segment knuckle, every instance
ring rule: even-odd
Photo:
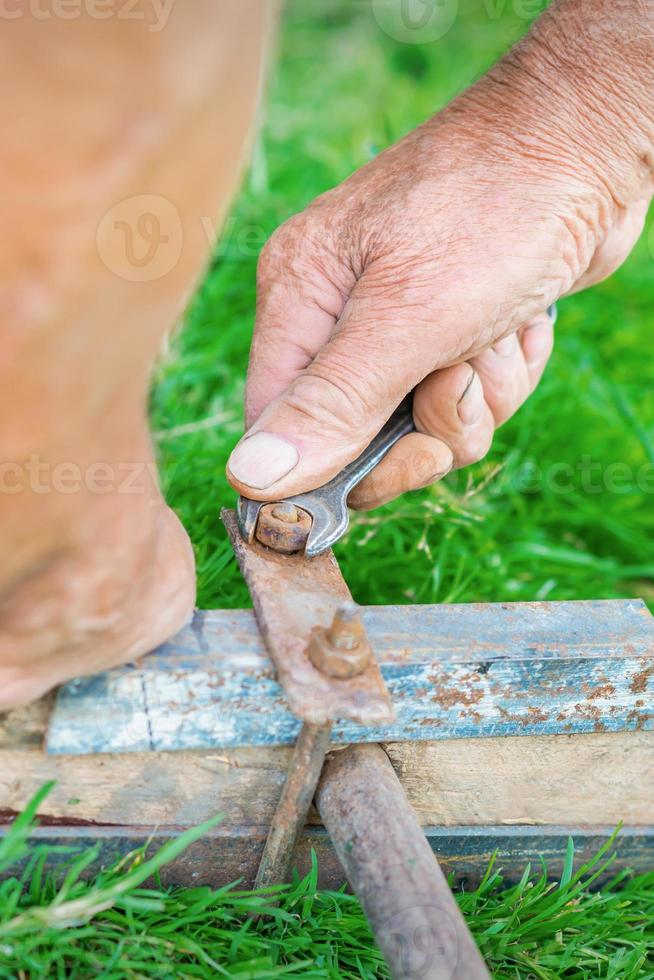
[[[474,432],[467,435],[465,440],[458,448],[456,455],[456,463],[459,467],[471,465],[484,459],[491,447],[494,435],[494,426],[490,423],[476,425]]]
[[[327,431],[333,434],[334,438],[342,442],[343,436],[348,436],[349,440],[364,427],[366,420],[370,417],[364,406],[360,391],[354,378],[343,375],[337,377],[312,371],[304,374],[293,384],[289,398],[290,406]]]
[[[501,391],[492,402],[492,411],[496,426],[502,425],[505,422],[519,409],[526,400],[529,394],[529,388],[527,382],[516,382],[506,387],[509,389]]]
[[[289,219],[273,233],[260,254],[257,269],[257,290],[259,309],[287,294],[289,289],[309,307],[317,306],[335,315],[341,314],[345,296],[352,284],[348,279],[338,249],[334,252],[330,251],[325,235],[321,235],[313,220],[303,213]]]
[[[305,221],[302,215],[294,215],[277,228],[268,239],[262,249],[258,259],[257,274],[259,280],[265,280],[268,275],[273,275],[279,271],[280,266],[284,266],[295,260],[300,251],[299,245],[304,238],[303,230],[305,225]]]
[[[421,449],[415,453],[412,459],[411,486],[417,488],[427,486],[438,481],[451,469],[453,462],[453,454],[449,446],[441,442],[437,449],[431,450]]]

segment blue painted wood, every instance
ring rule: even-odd
[[[387,726],[363,728],[346,722],[335,726],[334,742],[397,741],[481,736],[555,734],[654,728],[654,620],[640,599],[551,603],[377,607],[364,609],[365,625],[396,708],[396,721]],[[48,752],[69,754],[291,744],[295,740],[300,724],[289,712],[250,610],[196,612],[193,622],[168,643],[139,662],[68,683],[59,692],[47,735]]]

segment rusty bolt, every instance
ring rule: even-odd
[[[340,650],[354,650],[366,639],[365,632],[359,611],[355,603],[347,603],[338,609],[335,614],[331,625],[327,633],[327,639],[332,646]]]
[[[336,610],[331,626],[315,633],[309,643],[307,650],[308,656],[315,667],[330,676],[340,678],[351,678],[363,672],[369,664],[372,654],[358,608],[354,603],[349,603]]]
[[[293,504],[289,502],[280,502],[274,506],[271,513],[274,518],[285,523],[296,524],[300,519],[300,515],[297,507]]]
[[[255,533],[257,541],[278,552],[288,554],[304,550],[312,523],[312,518],[306,511],[288,502],[281,502],[273,504],[267,504],[261,508]]]

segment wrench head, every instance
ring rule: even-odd
[[[284,502],[293,504],[310,514],[312,522],[304,551],[306,557],[313,557],[329,549],[346,531],[349,523],[349,516],[346,503],[341,494],[335,492],[321,495],[315,493],[301,494],[287,498]],[[237,504],[237,523],[242,538],[250,545],[256,538],[256,531],[260,513],[266,502],[252,500],[241,496]],[[282,501],[270,501],[276,503]]]
[[[349,522],[347,499],[349,493],[377,464],[400,438],[414,430],[411,398],[407,397],[400,405],[365,450],[329,481],[316,489],[280,500],[268,500],[268,504],[284,503],[294,505],[309,515],[312,521],[304,549],[304,555],[309,558],[317,556],[331,547],[346,532]],[[252,544],[257,536],[257,526],[264,503],[241,497],[237,506],[237,520],[240,533],[245,541]]]

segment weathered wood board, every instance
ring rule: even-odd
[[[422,825],[567,824],[648,825],[654,821],[654,731],[578,735],[465,739],[415,743],[388,743],[384,745]],[[226,827],[268,827],[280,794],[291,753],[287,747],[265,748],[77,756],[49,756],[34,748],[2,748],[0,742],[0,821],[17,814],[45,781],[54,779],[58,782],[41,807],[41,818],[59,823],[85,822],[92,825],[194,826],[221,811]]]
[[[478,827],[464,825],[452,827],[424,827],[425,835],[444,872],[454,874],[458,885],[479,883],[495,853],[495,870],[501,871],[505,883],[518,882],[528,862],[538,871],[540,858],[545,860],[550,878],[557,879],[561,875],[569,837],[573,838],[575,845],[575,868],[592,858],[611,835],[614,828],[606,826],[589,827],[546,825],[538,828],[525,826],[494,826]],[[265,828],[217,828],[194,843],[159,873],[165,885],[218,887],[239,881],[243,887],[252,887],[266,836]],[[40,827],[31,837],[31,842],[56,845],[66,850],[52,856],[47,868],[61,877],[76,854],[92,845],[99,845],[98,858],[85,868],[83,877],[89,877],[113,861],[147,844],[149,855],[176,836],[175,828],[117,827]],[[347,883],[328,835],[321,827],[307,828],[298,841],[293,862],[301,875],[311,870],[311,850],[317,854],[320,888],[336,889]],[[624,827],[608,854],[615,853],[615,858],[598,883],[625,869],[643,873],[654,868],[654,824],[647,827]],[[18,864],[11,872],[18,873],[23,865]]]
[[[519,879],[527,862],[545,858],[551,877],[560,875],[569,834],[574,837],[578,864],[592,856],[622,819],[625,825],[616,843],[617,857],[609,873],[628,867],[641,871],[654,869],[654,731],[573,735],[466,739],[413,743],[391,743],[384,746],[442,868],[466,883],[480,880],[494,851],[507,883]],[[239,879],[251,885],[285,775],[291,750],[287,747],[77,756],[47,756],[38,746],[47,722],[48,706],[43,703],[7,715],[0,725],[0,835],[45,780],[56,779],[56,786],[40,807],[41,825],[32,840],[66,845],[68,853],[53,854],[47,866],[54,870],[89,845],[99,845],[99,857],[87,874],[151,840],[150,850],[220,811],[224,816],[222,823],[163,870],[166,884],[224,884]],[[309,826],[298,842],[295,859],[301,873],[309,869],[311,848],[318,854],[321,887],[340,887],[344,878],[334,851],[314,812]]]
[[[527,860],[546,857],[551,875],[559,874],[569,833],[576,838],[579,860],[590,857],[621,820],[625,825],[617,844],[618,858],[614,868],[654,869],[654,621],[641,602],[607,602],[486,606],[378,607],[365,610],[366,626],[398,710],[397,722],[380,730],[338,726],[336,742],[358,739],[382,741],[421,824],[444,869],[472,882],[481,876],[494,849],[508,881],[519,877]],[[66,841],[74,851],[98,841],[103,864],[153,838],[151,848],[220,811],[224,822],[165,870],[164,881],[182,883],[252,881],[284,778],[298,724],[288,712],[250,611],[202,613],[176,639],[139,663],[65,686],[50,715],[52,698],[0,718],[0,834],[46,779],[58,782],[42,805],[35,840]],[[323,886],[340,886],[344,877],[315,812],[295,854],[300,870],[307,869],[312,846],[318,854]],[[41,750],[46,735],[51,755]]]
[[[523,737],[448,739],[416,743],[392,743],[384,745],[421,824],[444,869],[472,882],[480,878],[494,849],[499,851],[498,863],[509,881],[520,877],[526,862],[545,856],[552,877],[560,873],[568,833],[574,833],[580,861],[592,855],[621,820],[626,823],[618,842],[618,858],[613,870],[624,866],[646,871],[654,868],[654,731]],[[98,842],[100,865],[143,844],[153,835],[152,848],[220,811],[225,816],[219,827],[166,869],[164,881],[183,884],[208,882],[217,886],[239,878],[251,883],[285,776],[291,750],[287,747],[77,756],[46,755],[37,745],[48,715],[37,706],[30,711],[13,713],[0,728],[0,834],[46,779],[56,779],[56,786],[41,806],[36,841],[64,842],[76,851]],[[344,880],[330,843],[313,812],[310,826],[299,842],[296,857],[300,870],[308,869],[311,846],[318,853],[322,885],[336,888]],[[66,854],[52,859],[64,862]]]
[[[368,729],[344,721],[334,727],[334,742],[369,741],[395,742],[477,737],[647,730],[654,727],[654,620],[640,599],[571,602],[380,607],[367,607],[363,612],[366,628],[397,711],[394,723]],[[58,694],[47,737],[48,752],[67,754],[287,745],[295,741],[300,724],[289,711],[250,610],[197,612],[193,622],[166,645],[137,663],[69,683]]]

